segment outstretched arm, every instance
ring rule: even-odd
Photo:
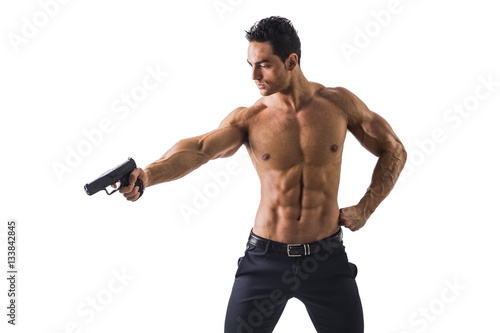
[[[379,158],[376,164],[373,174],[370,186],[365,194],[357,205],[342,209],[339,219],[339,223],[354,231],[359,230],[365,223],[381,202],[386,198],[393,188],[405,164],[407,155],[405,148],[388,123],[379,115],[369,110],[363,102],[353,94],[345,89],[340,89],[343,96],[343,104],[348,120],[348,129],[365,148]]]
[[[217,129],[203,135],[181,140],[179,141],[171,148],[159,159],[148,166],[143,170],[138,168],[133,171],[130,177],[130,184],[135,184],[136,179],[139,178],[144,182],[144,188],[154,185],[178,179],[188,174],[210,160],[218,158],[231,156],[238,150],[243,143],[246,136],[246,130],[242,124],[236,120],[244,108],[238,108],[225,118]],[[135,201],[139,197],[138,188],[130,185],[119,190],[128,200]]]

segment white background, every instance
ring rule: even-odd
[[[499,271],[494,269],[499,259],[497,208],[499,183],[498,136],[500,82],[498,34],[500,23],[492,0],[459,1],[281,1],[220,0],[227,7],[216,9],[212,0],[180,1],[68,1],[55,7],[56,2],[25,0],[0,4],[1,39],[0,46],[1,173],[0,209],[1,261],[6,275],[6,244],[7,220],[18,220],[18,326],[7,325],[7,280],[0,279],[1,331],[54,333],[78,332],[221,332],[238,256],[242,255],[259,200],[259,181],[243,148],[233,158],[213,161],[180,180],[149,189],[137,203],[126,202],[119,194],[86,196],[83,185],[131,156],[143,167],[159,157],[178,140],[210,131],[235,107],[251,105],[259,96],[246,61],[247,42],[243,34],[255,21],[274,14],[292,19],[302,41],[302,69],[308,79],[329,86],[344,86],[359,96],[370,108],[387,119],[408,150],[410,159],[398,185],[361,230],[355,233],[345,230],[345,243],[350,259],[359,266],[358,284],[364,307],[366,332],[400,333],[427,332],[498,332]],[[349,133],[345,146],[339,204],[346,207],[357,203],[368,185],[376,161]],[[141,86],[148,68],[168,72],[168,76],[127,114],[115,112],[117,100]],[[290,301],[275,332],[311,332],[315,331],[301,302]],[[211,195],[194,215],[183,215],[180,208],[193,207],[206,190]],[[79,148],[87,155],[67,166],[69,151]],[[100,136],[95,131],[104,119],[109,119],[113,128]],[[225,183],[216,184],[212,174],[226,172],[233,171]],[[358,50],[348,56],[340,48],[349,44]],[[57,162],[68,167],[62,175],[53,169]],[[51,3],[51,16],[44,14],[41,4]],[[463,116],[448,110],[456,105],[463,107]],[[123,272],[128,278],[122,285],[114,276]],[[480,79],[494,81],[489,91]],[[392,7],[391,18],[379,14]],[[83,132],[95,133],[91,144]],[[90,306],[92,298],[97,300],[96,311]],[[26,21],[39,26],[29,30]],[[368,29],[369,37],[360,35]]]

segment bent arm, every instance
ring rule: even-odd
[[[147,182],[146,186],[150,186],[178,179],[188,174],[210,160],[218,158],[231,156],[238,150],[243,143],[246,133],[245,129],[233,120],[236,113],[243,108],[234,110],[221,124],[217,129],[206,134],[199,136],[181,140],[171,148],[159,159],[146,167],[145,171],[147,175]]]
[[[370,145],[370,139],[365,138],[368,136],[362,135],[365,140],[363,146],[379,157],[373,172],[371,183],[365,194],[360,201],[359,205],[361,206],[363,213],[367,216],[371,215],[383,200],[387,197],[394,187],[397,180],[405,164],[407,155],[405,148],[401,142],[384,119],[375,113],[373,116],[374,122],[380,125],[373,124],[382,132],[379,140],[373,141],[373,145]]]
[[[347,103],[348,129],[364,147],[378,158],[372,177],[371,183],[367,191],[360,201],[358,205],[366,218],[368,218],[388,195],[394,187],[406,161],[407,155],[405,148],[386,120],[376,113],[369,110],[364,103],[353,94],[347,91],[346,94],[348,99]]]

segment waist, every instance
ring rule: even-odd
[[[290,207],[278,209],[267,209],[266,205],[261,205],[257,213],[254,226],[252,231],[257,235],[261,235],[271,240],[284,243],[308,243],[328,236],[333,234],[340,229],[338,224],[339,214],[339,209],[336,203],[326,208],[320,207],[313,209],[307,209],[296,207]]]
[[[299,244],[290,244],[273,241],[259,236],[253,233],[253,229],[251,232],[248,240],[247,247],[253,246],[262,248],[288,255],[290,257],[295,257],[306,256],[314,254],[324,250],[330,252],[334,249],[343,247],[343,233],[341,227],[336,233],[332,235],[315,242]]]

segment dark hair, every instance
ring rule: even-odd
[[[246,31],[246,39],[250,42],[270,42],[273,49],[274,54],[278,56],[284,63],[290,54],[296,53],[298,57],[298,61],[300,66],[301,50],[301,43],[296,31],[290,20],[277,16],[273,16],[261,20],[257,22],[251,27],[249,31]]]

